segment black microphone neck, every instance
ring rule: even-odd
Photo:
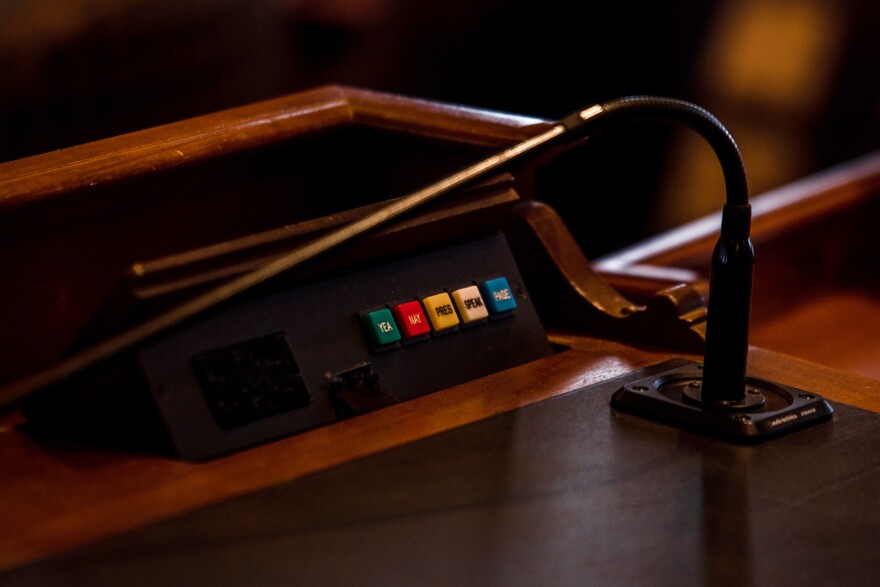
[[[751,210],[748,204],[725,204],[722,217],[721,234],[713,252],[711,266],[703,382],[703,400],[709,402],[737,402],[745,397],[745,387],[749,341],[749,325],[755,253],[750,236]]]

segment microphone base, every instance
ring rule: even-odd
[[[743,399],[739,401],[707,401],[702,394],[702,364],[690,361],[686,365],[649,377],[626,383],[613,394],[610,404],[613,408],[690,430],[738,442],[760,442],[799,429],[829,420],[834,410],[828,402],[816,393],[747,376]]]

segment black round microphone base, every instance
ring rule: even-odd
[[[747,376],[743,399],[738,401],[707,400],[703,394],[702,364],[692,362],[688,364],[653,376],[626,383],[612,395],[611,404],[614,408],[680,427],[736,441],[754,442],[764,440],[830,419],[833,412],[832,406],[819,395],[796,388]]]

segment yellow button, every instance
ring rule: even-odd
[[[452,301],[448,293],[444,292],[424,298],[422,302],[426,310],[428,316],[435,331],[439,332],[459,325],[459,318],[453,307]]]

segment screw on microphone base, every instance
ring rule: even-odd
[[[616,409],[702,433],[740,442],[758,442],[830,419],[833,407],[819,395],[790,386],[750,377],[746,379],[743,400],[705,400],[702,393],[703,381],[702,365],[694,362],[689,363],[650,377],[626,383],[613,394],[611,404]]]

